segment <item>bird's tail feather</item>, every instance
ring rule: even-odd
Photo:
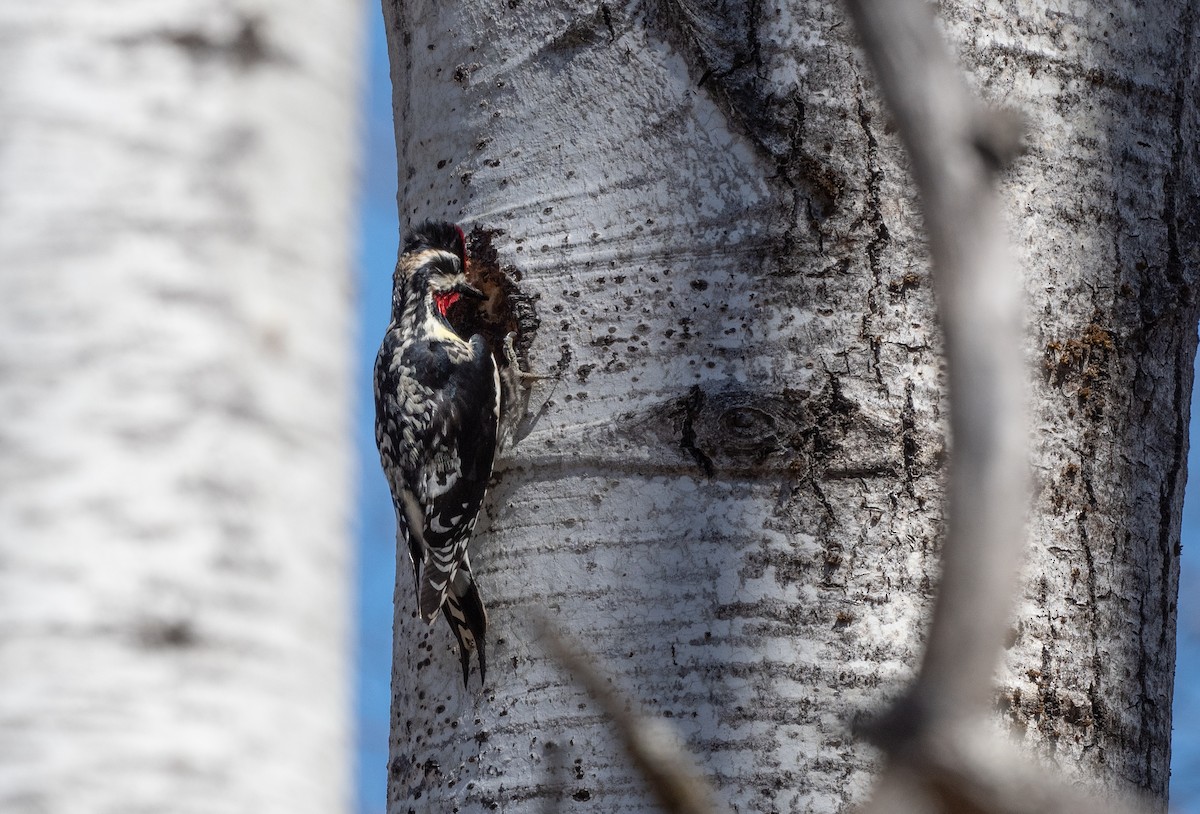
[[[474,578],[467,565],[459,570],[454,579],[452,588],[445,596],[444,610],[446,619],[458,642],[460,660],[463,672],[464,686],[467,686],[470,668],[470,656],[473,651],[478,655],[481,683],[486,682],[486,639],[487,615]]]
[[[457,545],[443,549],[426,550],[423,560],[418,601],[421,618],[426,622],[432,624],[444,602],[458,573],[465,569],[469,572],[469,561],[466,557],[465,546],[467,541],[463,541]]]

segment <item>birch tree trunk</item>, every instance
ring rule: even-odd
[[[348,241],[359,10],[354,3],[205,2],[103,3],[9,3],[0,8],[0,251],[0,479],[0,809],[9,814],[63,812],[336,812],[348,809],[348,505]]]
[[[493,652],[486,691],[461,689],[448,633],[417,622],[406,561],[398,573],[390,810],[537,811],[546,799],[566,810],[649,811],[648,797],[588,697],[546,657],[529,617],[540,609],[599,656],[652,715],[672,719],[734,812],[831,812],[863,799],[876,757],[847,733],[850,720],[898,693],[919,659],[924,619],[938,575],[946,403],[920,222],[904,161],[840,5],[669,1],[629,4],[384,2],[393,63],[402,221],[445,216],[484,231],[541,318],[530,354],[535,371],[566,370],[534,395],[545,407],[531,435],[502,462],[473,560],[491,615]],[[1167,785],[1179,528],[1196,328],[1200,176],[1195,4],[1099,5],[1075,12],[1027,0],[1000,6],[942,4],[943,23],[977,90],[992,103],[1022,109],[1029,122],[1028,151],[1002,186],[1015,247],[1026,274],[1035,485],[1025,585],[996,692],[998,723],[1068,773],[1115,790],[1144,789],[1163,804]]]

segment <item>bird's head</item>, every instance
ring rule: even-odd
[[[441,257],[428,264],[427,288],[435,306],[443,318],[447,317],[449,309],[463,297],[481,300],[485,299],[484,293],[468,283],[461,266],[453,257],[450,262],[439,262],[449,258],[446,252],[440,252]]]
[[[450,253],[458,258],[460,266],[465,270],[467,263],[465,241],[465,236],[461,228],[456,224],[445,222],[426,221],[411,228],[404,242],[403,255],[415,254],[424,250],[435,249]]]
[[[470,284],[465,275],[466,256],[464,234],[456,224],[427,221],[411,230],[404,244],[404,249],[397,267],[397,277],[403,276],[412,291],[420,296],[427,294],[444,320],[450,308],[463,297],[480,300],[486,299],[485,294]]]

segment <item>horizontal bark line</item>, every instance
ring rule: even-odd
[[[694,460],[670,450],[658,450],[657,454],[647,451],[644,457],[631,459],[630,450],[613,451],[609,449],[608,456],[588,451],[566,451],[556,454],[538,454],[524,457],[519,461],[498,464],[494,478],[499,482],[510,476],[518,478],[522,485],[559,481],[566,477],[601,479],[613,474],[648,477],[679,476],[692,477],[698,480],[734,483],[763,481],[776,477],[792,478],[804,476],[828,481],[893,479],[906,471],[906,463],[902,453],[895,458],[870,462],[828,466],[814,472],[803,457],[797,454],[791,463],[786,462],[737,465],[714,464],[710,472],[699,466]],[[940,472],[930,471],[918,477],[940,479]],[[673,461],[663,459],[675,456]]]

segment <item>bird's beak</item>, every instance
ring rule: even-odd
[[[458,293],[466,297],[481,300],[488,298],[483,292],[467,283],[463,282],[455,286],[453,290]]]

